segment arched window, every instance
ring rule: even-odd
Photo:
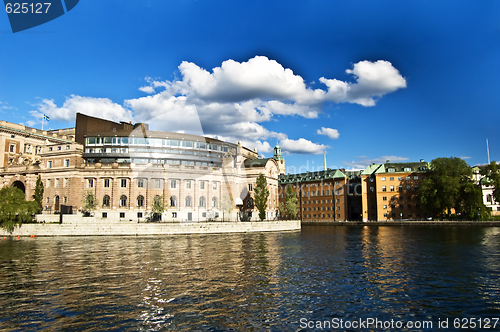
[[[144,205],[144,196],[140,195],[137,198],[137,206],[139,207],[143,207]]]
[[[120,198],[119,206],[122,207],[126,207],[127,205],[127,196],[123,195]]]
[[[199,207],[205,207],[206,205],[206,200],[204,196],[201,196],[199,200]]]
[[[187,196],[185,199],[185,207],[191,207],[192,205],[192,200],[191,196]]]
[[[103,207],[109,207],[110,205],[110,197],[107,195],[106,194],[103,198]]]
[[[172,207],[176,207],[177,205],[177,199],[175,195],[173,196],[171,196],[170,199],[170,206]]]
[[[218,206],[217,202],[217,198],[215,197],[213,197],[212,200],[212,206],[213,208],[217,208]]]

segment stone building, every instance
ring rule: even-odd
[[[0,152],[4,156],[0,170],[0,186],[16,186],[25,191],[27,199],[32,198],[37,177],[41,177],[45,187],[43,201],[44,213],[59,212],[62,205],[71,206],[74,211],[82,209],[84,196],[91,194],[98,203],[94,215],[103,218],[142,220],[149,216],[155,199],[161,199],[167,208],[161,219],[165,221],[195,221],[219,218],[256,220],[258,216],[253,203],[253,191],[258,174],[263,173],[266,177],[270,194],[268,201],[267,219],[276,219],[278,204],[278,176],[284,169],[284,161],[279,153],[276,158],[258,159],[258,154],[238,144],[230,143],[202,136],[149,130],[148,125],[141,123],[113,122],[77,113],[75,128],[51,131],[43,131],[4,121],[0,122]]]

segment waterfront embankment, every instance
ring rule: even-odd
[[[22,224],[21,227],[16,227],[11,233],[1,229],[0,234],[4,236],[111,236],[115,235],[119,236],[160,235],[187,234],[205,234],[228,233],[268,232],[296,231],[301,229],[301,224],[299,220],[293,221],[273,221],[251,222],[209,222],[187,223],[139,223],[136,221],[108,221],[104,222],[100,219],[88,218],[84,218],[85,222],[44,223],[28,224]]]
[[[365,222],[359,221],[302,221],[301,224],[304,225],[311,226],[315,225],[320,226],[351,226],[355,225],[372,226],[416,226],[414,225],[423,226],[469,226],[492,227],[500,227],[500,221],[440,221],[408,220],[406,221],[369,221]]]

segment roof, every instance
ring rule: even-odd
[[[303,182],[318,181],[328,179],[346,178],[348,177],[344,172],[339,169],[328,169],[323,171],[311,172],[307,172],[298,174],[294,174],[282,175],[279,179],[279,183],[292,183]],[[351,174],[354,176],[358,176],[357,172],[356,174]]]
[[[429,163],[424,161],[418,162],[406,162],[394,163],[388,162],[382,165],[375,173],[379,174],[384,173],[396,173],[421,172],[427,172],[429,169]]]
[[[244,162],[244,167],[247,168],[261,167],[265,167],[268,161],[274,158],[263,158],[261,159],[246,159]]]

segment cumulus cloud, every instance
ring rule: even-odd
[[[377,158],[369,159],[365,156],[360,156],[357,160],[349,162],[345,161],[342,163],[352,169],[364,169],[368,166],[372,164],[382,164],[386,162],[388,160],[391,162],[402,162],[407,160],[410,158],[398,156],[381,156]]]
[[[322,128],[317,130],[317,134],[328,136],[331,139],[338,139],[340,135],[337,129],[336,129],[321,127]]]
[[[113,121],[128,121],[132,120],[133,116],[131,111],[124,108],[121,105],[114,103],[108,98],[96,98],[71,95],[71,97],[67,98],[61,107],[57,107],[53,100],[44,99],[39,103],[37,105],[37,110],[31,112],[34,117],[40,118],[45,114],[54,120],[70,121],[74,121],[76,113],[80,113],[96,117],[99,117]]]
[[[355,82],[345,82],[333,79],[320,78],[326,89],[314,89],[309,87],[301,76],[294,74],[292,70],[284,67],[276,61],[263,56],[257,56],[245,62],[228,60],[209,71],[191,62],[182,62],[179,66],[180,78],[172,81],[163,81],[149,77],[144,78],[148,84],[139,88],[146,96],[123,101],[123,106],[105,98],[84,97],[72,95],[59,107],[51,99],[43,99],[33,114],[36,118],[46,113],[52,119],[72,121],[78,112],[115,121],[149,122],[151,129],[176,132],[181,131],[201,135],[226,137],[231,141],[243,141],[251,148],[255,147],[261,152],[272,152],[271,144],[267,140],[276,139],[282,142],[283,151],[290,153],[322,153],[327,146],[316,144],[303,138],[291,141],[285,133],[272,132],[265,127],[266,122],[275,121],[278,116],[286,117],[295,116],[309,119],[319,117],[325,102],[356,103],[365,106],[374,106],[377,98],[406,86],[406,81],[388,61],[371,62],[367,61],[358,62],[346,71],[355,78]],[[338,133],[335,129],[323,128],[318,133],[334,139],[338,138]]]
[[[317,144],[303,138],[297,140],[287,139],[283,140],[279,143],[281,148],[284,152],[300,154],[320,154],[324,152],[329,146],[321,144]]]

